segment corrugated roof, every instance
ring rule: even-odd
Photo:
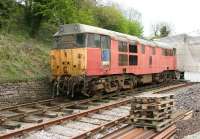
[[[165,48],[173,48],[172,46],[167,44],[168,43],[163,43],[152,41],[147,40],[139,38],[135,36],[130,35],[117,32],[101,28],[88,25],[76,23],[77,24],[68,24],[62,25],[60,26],[60,30],[53,35],[55,36],[59,36],[71,34],[84,33],[95,33],[100,34],[107,35],[119,40],[137,41],[138,42],[145,45],[155,46]]]

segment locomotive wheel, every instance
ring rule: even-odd
[[[113,81],[105,83],[104,87],[105,85],[105,91],[109,93],[112,92],[117,91],[119,88],[118,83],[116,81]]]
[[[138,87],[137,86],[138,84],[137,77],[134,76],[132,79],[133,87],[132,88]]]

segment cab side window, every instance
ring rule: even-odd
[[[76,44],[80,47],[84,47],[85,45],[85,38],[86,38],[85,34],[77,34],[76,37]]]
[[[100,48],[101,46],[101,36],[98,34],[88,34],[88,45],[86,46],[90,47],[95,48]]]
[[[104,49],[109,49],[110,47],[110,37],[108,36],[103,36],[102,34],[101,39],[101,48]]]

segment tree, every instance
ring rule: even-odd
[[[160,29],[160,37],[164,37],[168,36],[171,32],[171,28],[167,25],[163,25]]]
[[[48,3],[44,12],[43,13],[48,17],[48,21],[57,25],[63,24],[74,23],[83,23],[93,25],[95,25],[96,22],[94,17],[93,10],[96,5],[96,1],[94,0],[50,0],[52,1]]]
[[[10,27],[10,23],[15,25],[13,29],[21,29],[24,31],[28,32],[31,37],[35,37],[48,28],[52,28],[52,34],[55,30],[55,28],[62,24],[80,23],[97,26],[107,29],[120,32],[138,36],[141,36],[143,29],[141,22],[139,20],[140,16],[139,12],[134,11],[133,9],[129,11],[129,16],[127,17],[119,7],[114,4],[110,6],[106,5],[101,5],[99,1],[95,0],[8,0],[4,1],[0,1],[0,28],[5,27],[6,25]]]
[[[0,1],[0,28],[7,28],[9,31],[9,27],[12,22],[10,21],[13,20],[14,15],[16,7],[16,3],[15,0],[7,0],[5,1]]]
[[[103,28],[112,30],[122,32],[127,32],[125,22],[125,18],[121,12],[113,5],[111,6],[101,6],[96,9],[95,14],[96,19],[97,23],[98,26]]]
[[[172,28],[170,24],[165,22],[161,22],[161,23],[154,24],[152,25],[152,29],[154,37],[152,38],[160,38],[168,36],[172,31]]]
[[[97,25],[103,28],[108,29],[115,31],[116,31],[133,35],[140,36],[141,36],[143,32],[143,28],[140,22],[134,20],[130,20],[123,14],[121,10],[118,9],[116,5],[111,5],[113,6],[101,6],[97,7],[96,12],[95,10],[95,15],[97,23]]]
[[[133,21],[141,22],[141,15],[142,17],[141,13],[134,9],[135,8],[131,8],[127,10],[126,9],[125,13],[128,18],[128,20]]]
[[[142,24],[137,21],[133,20],[134,21],[127,21],[128,23],[128,27],[127,25],[128,30],[128,34],[136,36],[141,37],[141,36],[143,33],[143,26],[141,25]]]
[[[154,37],[158,37],[159,35],[160,24],[152,24],[151,26]]]
[[[45,18],[44,13],[43,15],[43,11],[44,11],[47,4],[50,0],[23,0],[19,2],[25,7],[24,8],[24,17],[25,25],[28,27],[30,36],[35,37],[35,36],[39,30],[42,22]]]

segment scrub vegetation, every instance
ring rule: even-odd
[[[129,17],[135,13],[129,13],[128,15],[115,4],[105,5],[101,1],[93,0],[4,0],[0,2],[0,82],[9,81],[28,80],[37,79],[41,79],[49,76],[48,57],[48,53],[52,46],[53,45],[52,40],[53,40],[52,36],[58,29],[59,25],[73,23],[80,23],[98,26],[103,28],[112,30],[137,36],[141,37],[143,32],[143,27],[139,21],[133,17]]]
[[[42,79],[48,77],[49,73],[48,58],[48,53],[50,49],[49,44],[47,43],[41,42],[37,40],[29,38],[30,37],[24,37],[24,35],[20,35],[8,34],[4,35],[0,34],[0,82],[10,82],[29,80],[35,80]]]

